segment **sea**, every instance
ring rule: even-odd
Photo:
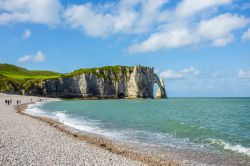
[[[43,103],[39,102],[28,106],[27,113],[40,116],[44,116],[56,119],[66,125],[82,131],[88,132],[100,135],[107,138],[126,142],[146,144],[163,148],[168,147],[179,149],[193,150],[195,151],[209,153],[250,157],[250,98],[171,98],[167,99],[148,99],[128,100],[124,99],[118,100],[64,100],[53,102],[47,102]]]

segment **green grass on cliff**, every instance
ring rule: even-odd
[[[130,73],[132,72],[134,67],[122,66],[118,65],[116,66],[107,66],[96,68],[84,68],[77,70],[74,71],[68,74],[63,75],[63,77],[67,77],[74,76],[81,74],[96,74],[98,78],[110,79],[115,80],[119,80],[119,75],[121,74],[125,74],[129,72]],[[111,73],[113,74],[113,77],[111,78],[107,76]]]
[[[24,68],[19,67],[14,65],[8,64],[0,64],[0,92],[17,92],[21,93],[22,90],[30,88],[32,86],[34,86],[40,82],[45,79],[54,78],[60,77],[61,74],[56,72],[39,70],[28,70]]]
[[[41,85],[42,82],[47,79],[55,79],[63,77],[70,77],[82,74],[93,74],[97,75],[98,78],[111,79],[109,80],[119,81],[121,75],[134,72],[133,71],[134,67],[122,66],[116,65],[118,66],[106,66],[98,68],[83,68],[72,72],[67,74],[62,74],[55,72],[43,70],[28,70],[24,68],[9,64],[0,64],[0,92],[17,92],[21,93],[24,90],[26,90],[35,86]]]
[[[56,77],[60,75],[60,73],[52,72],[53,71],[39,70],[28,70],[24,68],[19,67],[14,65],[8,64],[0,64],[0,74],[2,74],[4,76],[16,79],[36,78],[42,79],[45,78],[49,78]]]

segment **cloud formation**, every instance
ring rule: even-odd
[[[22,39],[27,39],[31,37],[31,32],[32,34],[31,30],[26,29],[23,34]]]
[[[59,1],[57,0],[44,0],[40,1],[28,0],[0,0],[0,11],[1,9],[0,18],[0,25],[3,25],[11,23],[18,23],[27,22],[45,24],[50,26],[54,26],[58,24],[60,21],[60,15],[61,5]]]
[[[217,46],[225,46],[233,40],[234,34],[233,36],[233,31],[243,28],[248,24],[250,20],[244,16],[240,16],[231,14],[229,13],[225,13],[227,14],[222,14],[209,20],[201,21],[198,27],[198,35],[202,38],[204,38],[212,41],[212,45]]]
[[[80,29],[90,36],[95,37],[106,37],[110,35],[119,33],[126,34],[141,33],[146,32],[152,27],[154,23],[159,21],[158,17],[161,13],[161,7],[168,2],[165,0],[122,0],[115,3],[107,3],[95,5],[91,3],[87,3],[80,5],[71,5],[65,10],[64,17],[65,20],[70,27]],[[135,8],[140,8],[139,10]]]
[[[147,39],[141,43],[137,43],[129,47],[129,53],[140,53],[156,51],[161,49],[176,48],[186,46],[190,46],[199,44],[207,42],[211,43],[212,46],[220,47],[225,46],[233,41],[234,37],[233,32],[236,30],[241,29],[245,27],[249,24],[250,20],[243,16],[233,15],[229,13],[225,13],[207,20],[201,20],[198,24],[194,26],[186,25],[182,25],[175,23],[169,26],[166,26],[162,31],[154,33]]]
[[[214,7],[222,5],[230,4],[233,1],[231,0],[197,0],[182,0],[178,6],[177,6],[175,11],[176,15],[180,18],[186,18],[198,13],[204,10]]]
[[[175,71],[177,72],[170,70],[172,69],[169,69],[159,73],[159,74],[161,78],[170,79],[183,79],[196,77],[200,75],[200,71],[195,68],[191,66],[189,67],[184,69],[180,71]]]
[[[243,79],[250,79],[250,70],[244,70],[240,69],[238,72],[238,78]]]
[[[176,48],[193,44],[194,43],[198,42],[198,38],[196,38],[196,36],[192,34],[190,30],[184,27],[178,28],[177,26],[176,28],[166,29],[165,31],[161,32],[157,32],[152,34],[149,38],[142,42],[141,43],[137,43],[129,47],[128,51],[131,53],[140,53],[156,51],[158,50],[170,48]]]
[[[250,28],[245,32],[244,31],[244,35],[243,33],[241,40],[242,38],[242,41],[246,41],[250,40]]]
[[[228,6],[235,4],[233,0],[182,0],[177,2],[166,0],[125,0],[100,2],[94,3],[90,1],[76,4],[69,4],[63,7],[59,0],[45,0],[41,1],[23,0],[0,0],[0,25],[26,22],[44,24],[50,26],[61,26],[79,30],[88,36],[96,38],[106,38],[117,35],[129,35],[134,42],[127,49],[129,53],[142,53],[153,52],[166,49],[170,49],[182,47],[196,47],[200,45],[204,45],[212,47],[224,47],[236,40],[236,32],[243,31],[250,24],[250,20],[244,12],[236,12]],[[243,42],[250,39],[250,29],[243,34],[241,34]]]
[[[35,62],[36,62],[36,63],[45,61],[45,55],[40,51],[39,51],[34,55],[25,55],[19,58],[18,61],[20,63]]]

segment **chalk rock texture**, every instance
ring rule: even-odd
[[[86,72],[80,73],[76,75],[68,75],[62,78],[50,79],[44,81],[43,84],[28,91],[25,93],[32,94],[37,94],[51,97],[74,98],[153,98],[154,96],[153,91],[155,83],[158,84],[158,88],[156,96],[158,98],[166,98],[167,96],[165,89],[163,80],[160,80],[154,72],[153,68],[141,66],[128,67],[124,66],[121,66],[115,70],[111,68],[105,70],[97,69],[93,72]]]

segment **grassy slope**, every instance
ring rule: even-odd
[[[35,70],[31,71],[24,68],[19,67],[14,65],[6,64],[0,64],[0,91],[5,92],[21,92],[22,89],[25,89],[29,87],[30,86],[34,85],[34,83],[39,82],[44,79],[60,77],[59,76],[62,74],[58,73],[49,71]]]
[[[14,65],[6,64],[0,64],[0,74],[1,74],[7,77],[18,79],[35,78],[45,78],[54,77],[60,75],[60,73],[53,72],[51,71],[35,70],[31,70],[31,71],[24,68],[19,67]]]
[[[48,79],[64,77],[69,77],[74,76],[85,73],[91,74],[89,73],[96,74],[99,78],[101,77],[105,79],[119,80],[119,74],[121,73],[126,74],[124,73],[130,72],[130,74],[133,70],[133,67],[123,66],[106,66],[98,68],[85,68],[73,71],[73,72],[66,74],[62,74],[50,71],[36,70],[29,70],[14,65],[8,64],[0,64],[0,92],[17,92],[21,93],[22,90],[28,89],[31,87],[39,85],[43,80]],[[107,73],[113,73],[112,79],[111,77],[107,77]]]

